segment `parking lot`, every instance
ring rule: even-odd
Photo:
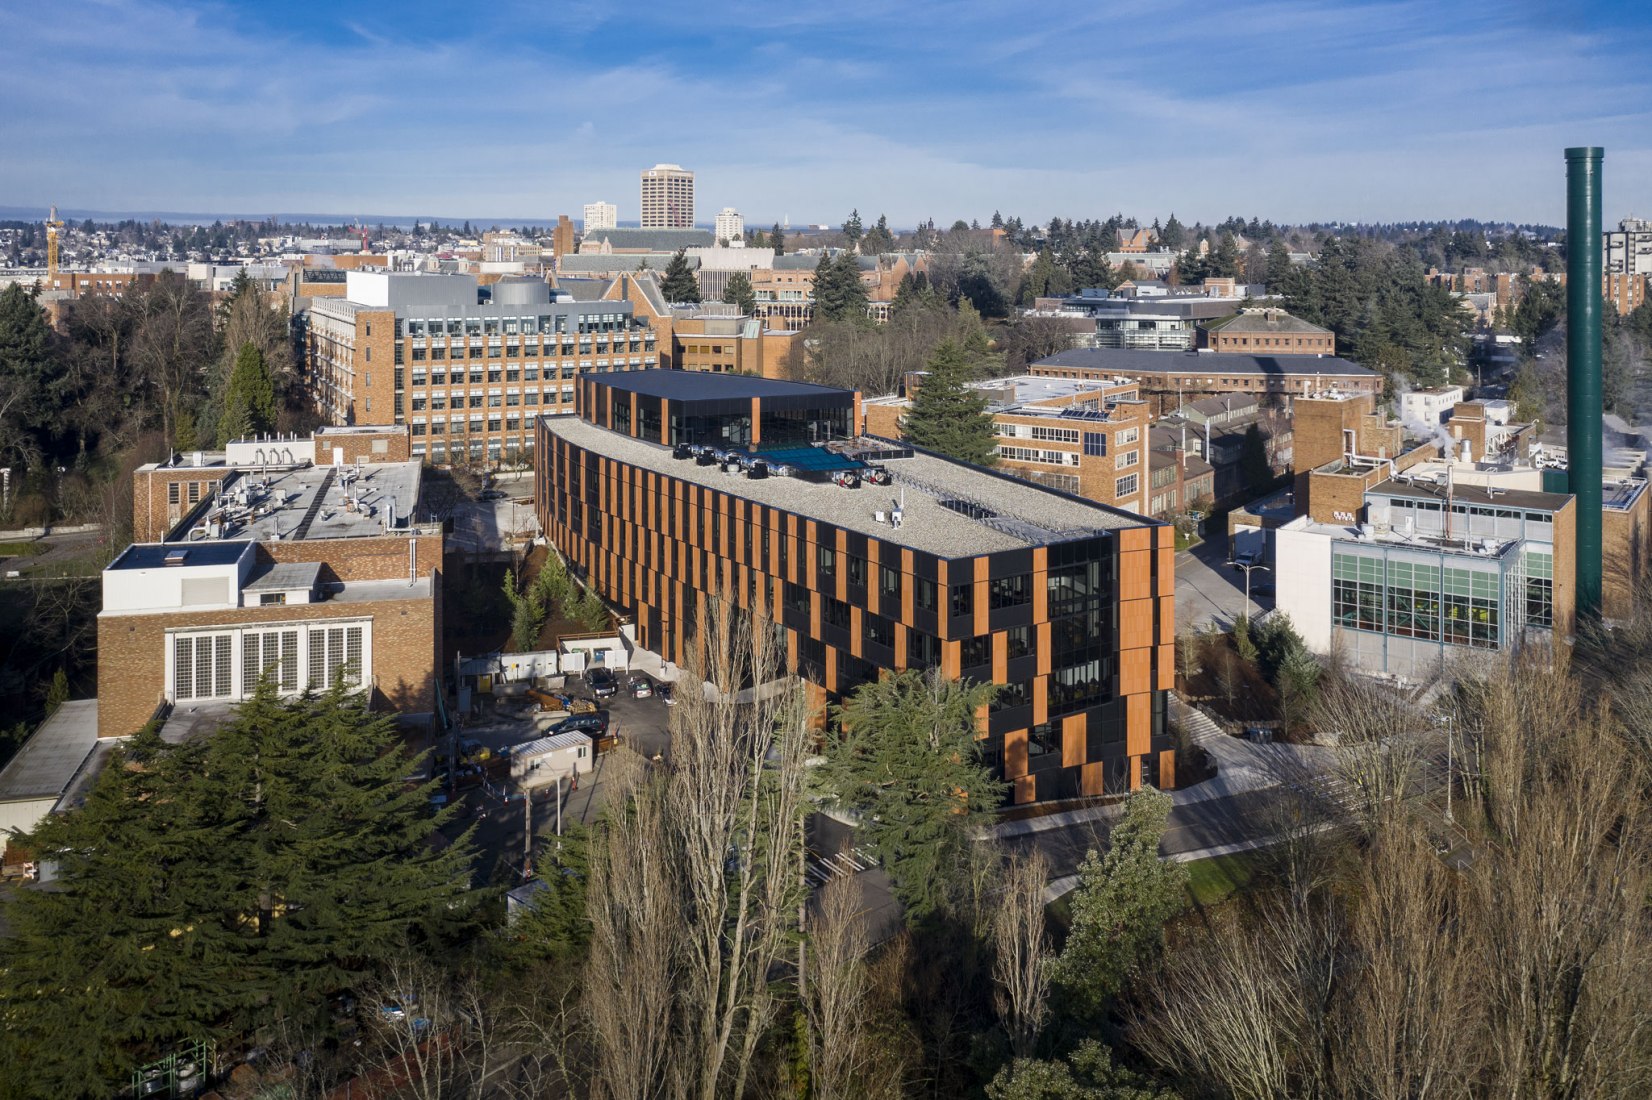
[[[558,818],[556,784],[536,788],[529,799],[523,800],[506,778],[462,781],[448,794],[460,808],[444,832],[452,840],[474,823],[477,828],[474,841],[482,856],[482,876],[491,878],[501,863],[520,870],[524,851],[524,825],[530,820],[537,841],[554,835]],[[646,757],[669,755],[668,706],[657,694],[645,699],[634,698],[626,688],[630,675],[622,675],[619,695],[600,701],[600,708],[608,713],[610,732],[618,734],[623,744]],[[522,696],[484,699],[480,715],[462,725],[459,740],[478,742],[497,756],[513,746],[544,736],[533,703]],[[597,755],[592,772],[578,777],[577,786],[565,783],[561,789],[561,818],[563,825],[593,822],[603,805],[604,777],[611,755]],[[569,676],[566,688],[575,697],[590,698],[592,693],[582,677]]]

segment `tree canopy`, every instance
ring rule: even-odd
[[[832,776],[843,803],[859,815],[868,840],[882,858],[910,920],[916,921],[952,905],[972,833],[999,803],[1005,788],[981,759],[976,738],[978,711],[995,696],[996,686],[951,680],[934,669],[891,673],[856,690],[838,711],[836,732],[830,750]]]
[[[755,293],[749,275],[743,271],[736,271],[728,279],[722,298],[725,303],[735,304],[742,314],[751,315],[755,305]]]
[[[700,303],[701,293],[698,282],[686,256],[686,248],[679,248],[668,263],[660,285],[662,294],[669,303]]]
[[[987,410],[987,399],[981,392],[966,385],[972,376],[970,359],[964,346],[949,339],[939,345],[931,356],[910,407],[901,423],[904,436],[918,446],[985,467],[996,463],[996,428]]]
[[[824,321],[865,321],[867,317],[868,294],[861,280],[856,256],[852,251],[844,250],[834,258],[824,252],[816,268],[813,292],[815,317]]]
[[[216,735],[173,747],[149,732],[116,749],[80,809],[45,819],[22,843],[59,869],[53,890],[21,892],[5,908],[12,934],[0,943],[0,1001],[9,1005],[0,1061],[30,1065],[34,1086],[56,1096],[109,1095],[132,1069],[186,1039],[222,1037],[275,1014],[311,1011],[328,994],[354,987],[410,942],[449,943],[469,922],[469,844],[432,845],[437,824],[426,801],[433,786],[404,782],[414,763],[403,750],[392,717],[371,717],[338,686],[325,694],[283,703],[267,682]]]

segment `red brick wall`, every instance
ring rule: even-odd
[[[408,712],[433,711],[439,679],[439,635],[440,574],[434,576],[432,595],[415,599],[261,607],[148,615],[101,616],[98,625],[98,662],[99,736],[131,735],[149,719],[165,695],[167,629],[296,622],[363,617],[372,619],[372,676],[375,682],[373,706]]]
[[[197,505],[189,502],[189,484],[199,485],[198,501],[210,499],[218,483],[236,471],[226,467],[168,467],[134,472],[133,522],[133,540],[137,542],[161,542],[173,527]],[[178,504],[169,504],[169,485],[178,484]]]

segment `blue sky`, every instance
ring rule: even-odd
[[[112,210],[375,213],[503,220],[554,217],[600,197],[636,219],[639,169],[665,160],[696,170],[700,220],[731,204],[755,221],[840,221],[852,206],[898,225],[1016,213],[1029,220],[1126,214],[1211,221],[1233,214],[1287,221],[1476,217],[1560,223],[1564,215],[1564,145],[1606,145],[1606,217],[1652,216],[1652,2],[1333,0],[1014,3],[955,0],[613,4],[591,0],[448,2],[114,0],[0,1],[0,206],[45,205]]]

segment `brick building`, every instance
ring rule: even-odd
[[[1135,381],[1120,379],[1080,383],[1026,375],[972,384],[986,397],[997,435],[998,469],[1004,473],[1098,503],[1148,515],[1148,441],[1150,416]],[[864,404],[866,433],[896,440],[903,437],[901,422],[922,379],[922,373],[908,377],[905,395],[868,399]]]
[[[681,663],[711,596],[724,595],[745,612],[781,625],[789,659],[824,704],[890,669],[939,667],[946,675],[998,682],[1003,691],[982,720],[985,755],[1021,803],[1175,782],[1174,742],[1163,730],[1163,699],[1173,677],[1174,591],[1172,529],[1145,519],[942,458],[851,436],[860,398],[851,391],[749,378],[648,371],[581,378],[576,414],[540,417],[536,499],[543,527],[577,572],[634,622],[638,644]],[[892,477],[889,487],[842,488],[850,473],[871,475],[877,466]]]
[[[1563,490],[1546,448],[1534,445],[1531,425],[1514,422],[1506,401],[1459,401],[1445,425],[1419,425],[1423,438],[1379,412],[1368,394],[1328,394],[1296,401],[1296,517],[1272,530],[1273,567],[1280,577],[1278,604],[1313,649],[1337,653],[1359,667],[1422,680],[1475,651],[1508,651],[1531,641],[1563,637],[1573,629],[1576,498]],[[1647,574],[1652,507],[1639,466],[1607,470],[1603,499],[1603,607],[1609,617],[1626,614]]]
[[[579,373],[642,368],[658,363],[655,334],[624,299],[581,302],[555,292],[542,278],[501,279],[483,287],[474,276],[350,271],[342,298],[316,299],[298,317],[305,381],[319,412],[334,425],[389,422],[410,428],[411,458],[438,463],[494,464],[524,460],[534,443],[532,420],[539,411],[572,405],[574,377]]]
[[[250,695],[261,677],[270,676],[283,695],[329,685],[336,676],[369,695],[373,706],[412,715],[435,712],[440,674],[442,533],[440,524],[420,522],[421,465],[410,456],[407,427],[322,428],[312,436],[239,440],[222,453],[196,453],[140,468],[134,475],[134,542],[105,569],[98,627],[98,735],[104,737],[129,735],[164,708],[224,708]]]
[[[1235,352],[1243,354],[1335,355],[1335,335],[1329,330],[1309,323],[1276,308],[1244,308],[1231,316],[1204,323],[1199,328],[1199,347],[1216,352]]]
[[[1119,348],[1075,348],[1030,364],[1028,372],[1039,377],[1089,381],[1122,377],[1136,380],[1156,415],[1166,415],[1194,398],[1232,393],[1252,394],[1288,410],[1297,397],[1331,390],[1381,395],[1382,379],[1375,371],[1334,356],[1283,354],[1149,351]]]

